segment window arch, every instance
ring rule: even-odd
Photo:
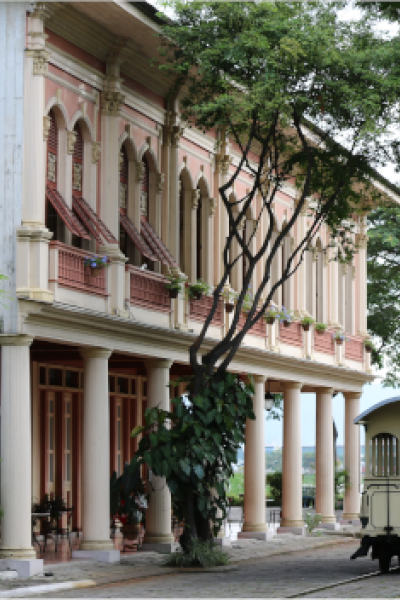
[[[369,447],[369,467],[368,471],[371,476],[386,477],[399,474],[399,467],[398,438],[390,433],[379,433],[370,440]]]

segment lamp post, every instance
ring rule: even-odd
[[[268,390],[265,395],[265,409],[266,411],[270,411],[272,409],[275,400],[274,395],[272,395]]]

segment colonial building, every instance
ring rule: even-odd
[[[2,57],[1,99],[3,130],[0,142],[0,223],[1,239],[0,272],[7,276],[9,295],[1,309],[1,505],[3,509],[0,557],[34,560],[31,537],[31,502],[53,492],[74,506],[73,528],[82,532],[81,551],[105,560],[119,559],[110,539],[109,480],[112,470],[120,471],[136,450],[136,442],[128,437],[133,427],[141,422],[145,407],[170,405],[168,381],[188,372],[188,351],[209,309],[212,299],[190,300],[183,294],[172,300],[165,287],[167,273],[182,271],[191,283],[200,277],[213,286],[221,279],[221,250],[228,226],[217,191],[239,162],[238,148],[217,131],[204,135],[180,122],[178,106],[165,102],[171,81],[149,61],[157,56],[159,23],[153,8],[145,3],[113,2],[1,3],[0,10]],[[360,250],[349,267],[330,261],[329,232],[324,227],[299,271],[276,292],[275,302],[302,315],[309,314],[330,327],[322,336],[295,324],[288,328],[260,321],[249,333],[231,365],[232,371],[254,374],[256,385],[254,404],[257,420],[247,424],[245,457],[245,516],[242,534],[266,539],[265,508],[264,391],[284,393],[283,504],[282,528],[303,532],[300,417],[301,391],[317,394],[317,508],[326,526],[334,527],[332,396],[341,391],[345,398],[345,463],[353,484],[346,491],[344,519],[357,519],[359,511],[359,433],[352,421],[358,414],[363,385],[372,380],[369,356],[362,345],[366,335],[366,235],[364,221],[355,223]],[[171,545],[171,499],[162,480],[151,496],[146,522],[145,543]],[[296,200],[296,190],[287,184],[275,204],[276,233],[291,214]],[[275,280],[294,241],[303,237],[308,217],[304,212],[273,262]],[[205,344],[210,347],[225,334],[231,318],[221,301]],[[250,173],[242,170],[231,195],[240,198],[251,185]],[[239,262],[230,282],[233,289],[241,289],[244,266]],[[92,271],[87,265],[95,256],[108,257],[108,266]],[[250,235],[255,226],[255,211],[247,214],[242,235]],[[349,340],[342,345],[334,344],[332,332],[341,326]],[[268,223],[261,221],[254,243],[259,244]],[[397,192],[387,183],[388,195]]]

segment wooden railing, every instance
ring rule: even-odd
[[[353,336],[349,334],[345,334],[349,341],[345,341],[345,358],[359,362],[363,362],[363,339],[357,336]]]
[[[254,335],[254,336],[266,338],[267,336],[267,328],[266,323],[263,318],[259,318],[258,320],[248,332],[249,335]],[[242,329],[246,321],[246,317],[242,312],[239,318],[238,329]]]
[[[203,296],[198,300],[191,299],[189,305],[189,318],[194,321],[203,322],[205,321],[211,309],[214,300],[213,296]],[[223,302],[220,298],[214,316],[210,324],[219,327],[223,326],[224,322],[224,307]]]
[[[281,323],[279,323],[279,338],[280,342],[290,345],[298,347],[303,347],[303,339],[302,326],[298,323],[294,323],[292,322],[290,326],[286,327]]]
[[[171,313],[171,300],[168,291],[165,286],[167,279],[162,275],[145,270],[139,268],[131,265],[126,265],[124,269],[130,273],[130,293],[129,302],[133,305],[164,313]]]
[[[335,343],[333,339],[333,331],[327,330],[322,334],[318,334],[314,329],[314,351],[320,352],[333,355],[335,354]]]
[[[57,281],[58,285],[75,290],[104,297],[108,295],[107,290],[106,267],[98,270],[95,275],[92,275],[90,268],[84,266],[85,258],[95,256],[94,254],[80,249],[69,246],[57,241],[50,241],[50,250],[58,250],[58,260]]]

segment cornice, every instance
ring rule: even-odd
[[[45,76],[45,77],[51,81],[64,88],[74,93],[84,99],[84,100],[89,101],[95,104],[97,103],[97,92],[93,94],[81,89],[57,75],[48,71]]]
[[[30,336],[51,340],[74,345],[93,345],[111,348],[115,351],[149,357],[172,359],[177,362],[188,363],[188,349],[198,335],[179,330],[163,328],[119,317],[59,303],[48,305],[27,299],[18,302],[22,312],[23,332]],[[243,371],[275,378],[279,378],[283,381],[298,381],[308,386],[323,387],[332,387],[340,391],[359,391],[365,383],[374,381],[375,377],[369,373],[284,355],[243,345],[238,351],[231,366],[233,371]],[[218,341],[207,337],[203,345],[204,352],[211,350]]]
[[[50,51],[49,63],[78,79],[90,86],[102,91],[104,86],[105,75],[82,61],[73,57],[66,52],[49,43],[45,45]]]
[[[185,127],[182,139],[186,139],[191,142],[203,149],[210,152],[210,153],[215,154],[216,150],[216,140],[208,136],[197,129],[193,128],[186,127],[184,123],[181,124]]]
[[[129,88],[122,85],[122,90],[125,96],[125,105],[137,111],[147,117],[152,119],[160,124],[164,124],[165,120],[166,110],[158,106],[147,99],[134,92]],[[132,117],[129,119],[133,121]],[[141,126],[145,124],[140,123]]]

